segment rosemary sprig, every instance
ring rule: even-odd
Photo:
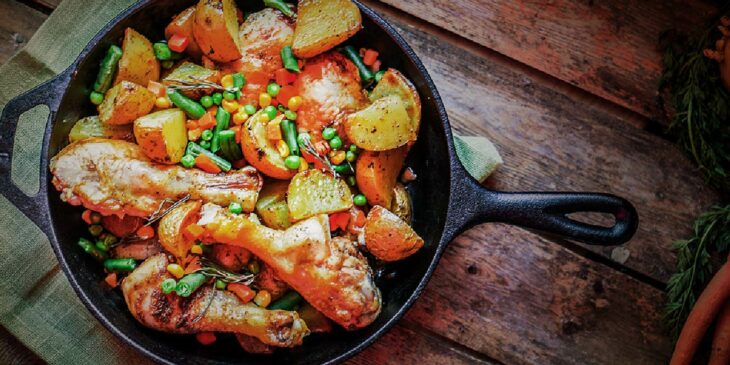
[[[227,283],[241,283],[247,285],[252,284],[256,275],[250,272],[238,273],[233,273],[224,269],[203,256],[200,259],[201,268],[195,271],[208,277],[221,280]]]
[[[191,198],[189,194],[176,201],[169,199],[165,199],[161,202],[157,208],[146,220],[144,226],[148,226],[154,223],[166,215],[174,209],[182,204],[186,202]],[[110,246],[112,247],[131,242],[142,241],[144,238],[136,235],[136,232],[135,232],[120,238],[116,244]]]
[[[235,91],[235,89],[227,89],[220,85],[198,77],[190,76],[186,79],[168,79],[167,81],[173,83],[172,87],[179,90],[186,91],[206,90],[207,91],[211,90],[220,91]]]
[[[333,166],[329,160],[325,157],[321,156],[311,141],[311,137],[308,135],[304,136],[300,135],[301,138],[298,138],[298,142],[301,148],[320,162],[325,168],[326,171],[330,173],[336,178],[340,176],[335,170]]]

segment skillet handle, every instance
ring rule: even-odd
[[[69,72],[65,71],[55,77],[12,99],[4,106],[0,120],[0,193],[19,209],[45,233],[49,233],[50,225],[48,219],[47,198],[44,192],[46,187],[46,171],[48,167],[48,160],[43,156],[47,156],[49,135],[52,129],[49,122],[54,119],[66,83],[69,77]],[[28,195],[18,188],[12,180],[11,175],[15,138],[20,115],[38,105],[47,105],[50,111],[44,132],[42,141],[40,164],[40,185],[39,193],[32,196]]]
[[[627,242],[634,234],[638,226],[638,214],[630,202],[614,195],[598,193],[562,193],[544,192],[526,193],[494,192],[483,187],[467,174],[465,186],[461,187],[461,206],[467,204],[469,208],[462,209],[462,225],[466,227],[485,222],[497,222],[511,224],[547,233],[555,234],[570,239],[593,245],[615,245]],[[598,226],[577,221],[567,217],[568,213],[591,212],[612,214],[616,222],[610,227]],[[458,210],[457,205],[452,205]]]

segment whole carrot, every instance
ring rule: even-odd
[[[712,350],[708,364],[709,365],[723,365],[730,364],[730,300],[727,300],[724,305],[722,310],[718,318],[712,344]]]
[[[688,317],[677,341],[674,352],[669,365],[689,365],[694,356],[697,349],[708,328],[730,295],[730,263],[726,262],[709,283],[698,299]]]

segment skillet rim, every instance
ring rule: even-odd
[[[449,119],[439,93],[429,74],[418,56],[393,26],[379,14],[358,0],[352,0],[359,8],[362,13],[385,32],[398,47],[400,51],[416,68],[418,73],[433,97],[430,102],[434,103],[445,139],[449,166],[448,175],[449,192],[447,200],[444,224],[441,234],[432,258],[415,289],[388,321],[384,323],[369,336],[365,337],[356,345],[336,356],[327,360],[325,364],[340,363],[354,356],[369,346],[393,327],[412,306],[424,290],[440,260],[446,245],[458,231],[458,220],[453,219],[455,209],[452,204],[455,194],[454,187],[456,181],[469,177],[456,157]],[[82,288],[61,250],[54,221],[49,213],[48,218],[50,225],[48,234],[53,250],[66,277],[77,295],[84,305],[103,326],[118,338],[145,356],[158,363],[175,364],[170,359],[161,356],[156,352],[140,343],[115,326],[98,308],[94,300]],[[90,40],[71,65],[57,76],[59,83],[56,89],[63,93],[57,97],[59,106],[67,96],[71,80],[76,76],[79,66],[92,52],[118,23],[143,10],[156,0],[140,0],[121,12],[111,20]],[[47,123],[41,159],[46,160],[41,165],[45,167],[50,159],[48,152],[48,145],[57,116],[52,110],[51,123]],[[47,184],[42,184],[40,193],[45,195],[43,201],[47,207],[50,206]],[[50,171],[45,168],[46,182],[50,181]]]

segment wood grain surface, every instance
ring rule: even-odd
[[[6,1],[4,0],[0,2],[0,64],[5,63],[12,55],[23,47],[41,24],[46,19],[46,15],[27,6],[13,1]]]
[[[661,56],[657,50],[657,41],[661,32],[674,27],[686,29],[706,18],[715,8],[706,1],[656,0],[632,1],[619,0],[597,1],[580,1],[568,0],[546,1],[464,0],[454,1],[432,0],[381,0],[389,4],[477,43],[643,115],[661,121],[665,120],[656,101],[656,81],[661,70]]]

